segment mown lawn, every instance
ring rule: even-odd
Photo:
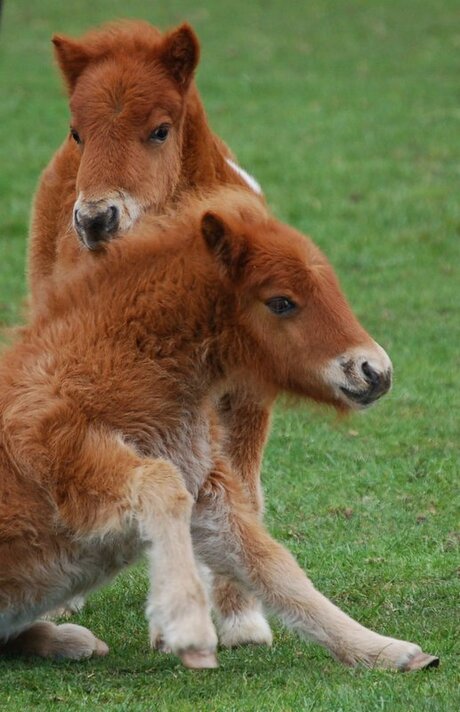
[[[441,655],[441,668],[407,676],[383,672],[343,669],[318,647],[302,642],[276,625],[273,649],[242,649],[220,653],[220,670],[201,673],[183,670],[174,658],[149,652],[143,610],[147,582],[141,565],[92,598],[78,619],[111,645],[108,658],[77,664],[11,660],[0,661],[0,710],[230,710],[423,711],[443,712],[460,710],[458,650],[458,580],[459,517],[458,452],[459,418],[460,110],[459,106],[460,22],[457,0],[312,0],[306,1],[186,0],[81,0],[77,3],[10,0],[4,9],[0,38],[0,318],[5,325],[20,322],[26,288],[24,270],[30,203],[38,175],[67,131],[67,107],[51,57],[50,35],[55,31],[75,34],[101,21],[129,15],[144,18],[166,28],[186,18],[197,28],[204,49],[198,79],[213,126],[234,149],[243,165],[258,177],[276,214],[312,235],[333,261],[348,295],[363,323],[393,356],[396,383],[390,396],[368,414],[338,422],[333,414],[309,409],[278,409],[264,466],[268,527],[294,553],[320,589],[362,622],[383,632],[420,642],[426,651]]]

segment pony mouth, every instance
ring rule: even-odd
[[[108,243],[112,241],[118,237],[117,232],[107,233],[102,235],[98,233],[97,237],[93,238],[90,235],[77,233],[80,241],[85,248],[92,252],[99,252],[104,251]]]
[[[362,409],[369,407],[382,397],[386,392],[386,390],[377,389],[373,388],[362,391],[357,391],[341,386],[340,387],[341,393],[346,397],[347,401],[351,401],[354,407]]]

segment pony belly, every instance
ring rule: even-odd
[[[8,577],[0,574],[0,642],[18,634],[42,616],[62,606],[75,596],[86,594],[108,582],[125,567],[135,562],[142,552],[144,547],[136,530],[119,536],[91,542],[74,542],[68,547],[60,546],[54,557],[43,560],[42,556],[34,561],[29,558],[27,562],[10,571]]]

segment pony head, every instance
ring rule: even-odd
[[[391,361],[382,347],[373,340],[357,320],[345,298],[331,264],[313,242],[291,228],[268,216],[249,220],[247,214],[243,220],[211,210],[204,213],[201,222],[201,231],[208,250],[214,257],[225,283],[236,296],[236,322],[243,333],[243,339],[251,365],[261,382],[269,383],[280,390],[345,409],[366,407],[386,393],[391,387],[392,373]]]
[[[153,207],[158,212],[174,192],[179,180],[181,161],[183,118],[190,86],[199,58],[199,46],[197,38],[189,25],[183,24],[165,35],[144,22],[123,22],[92,31],[78,40],[62,36],[53,36],[55,53],[69,92],[71,117],[69,141],[75,141],[81,156],[76,182],[77,199],[73,210],[73,224],[82,242],[90,249],[95,249],[119,232],[127,231],[144,211]]]

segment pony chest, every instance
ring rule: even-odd
[[[199,490],[212,468],[213,461],[211,447],[211,440],[209,424],[205,418],[192,418],[188,419],[182,418],[177,427],[161,432],[151,439],[148,445],[148,457],[167,459],[177,467],[184,478],[185,485],[195,499]]]

